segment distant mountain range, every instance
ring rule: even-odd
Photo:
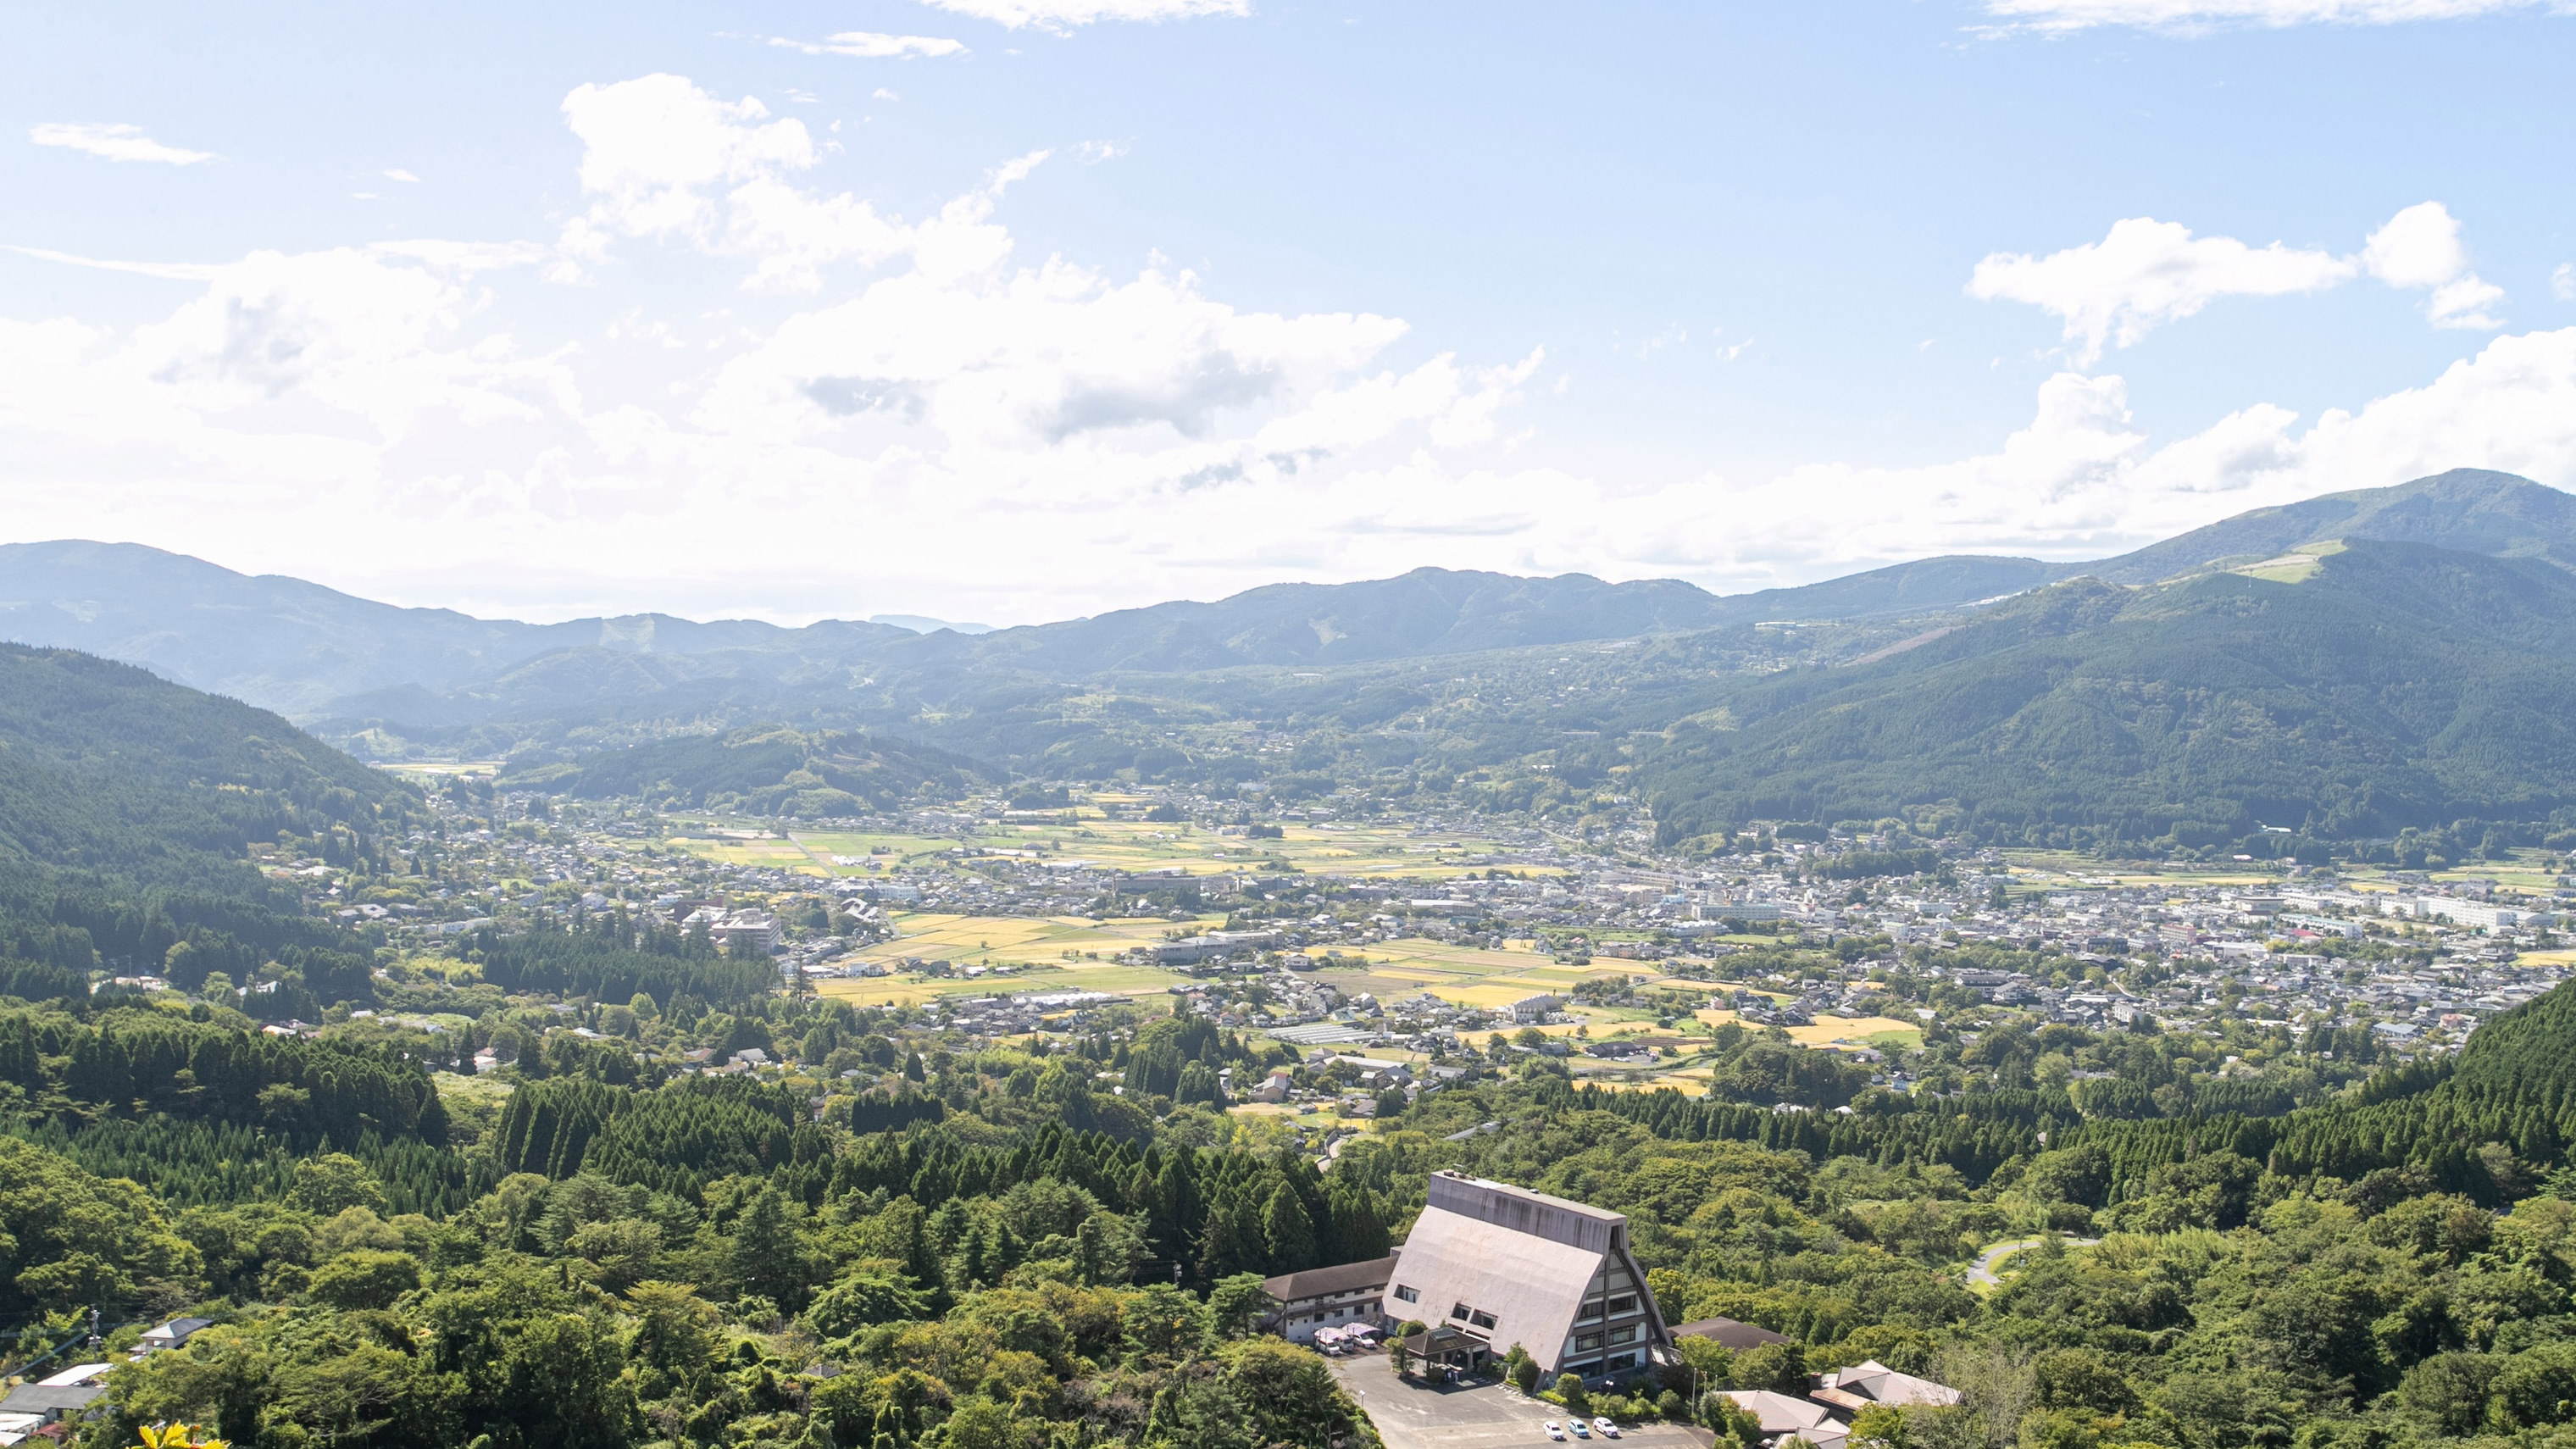
[[[376,603],[288,577],[246,575],[144,546],[71,541],[0,546],[0,637],[100,654],[309,722],[383,722],[422,729],[587,713],[625,719],[749,718],[825,690],[858,687],[887,671],[929,677],[964,671],[1062,682],[1118,673],[1168,674],[1260,665],[1329,665],[1682,633],[1774,620],[1847,621],[1952,611],[2074,576],[2140,584],[2336,539],[2388,539],[2501,556],[2576,562],[2576,497],[2511,475],[2463,469],[2389,489],[2344,493],[2241,515],[2119,558],[2074,565],[1983,555],[1925,559],[1802,587],[1723,597],[1671,579],[1613,584],[1579,574],[1540,578],[1422,568],[1396,578],[1339,585],[1272,584],[1209,603],[1179,601],[1057,623],[967,634],[912,615],[788,628],[747,620],[696,622],[654,613],[541,625]]]

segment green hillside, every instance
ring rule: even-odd
[[[581,756],[577,760],[519,765],[502,777],[503,784],[587,798],[642,797],[664,808],[726,808],[753,813],[826,817],[889,809],[929,787],[936,798],[951,798],[978,775],[974,762],[941,751],[845,733],[758,727],[717,735],[684,736]]]
[[[168,683],[140,669],[70,652],[0,644],[0,856],[152,884],[200,886],[220,881],[249,886],[254,878],[239,864],[246,841],[272,841],[280,830],[307,836],[334,826],[372,834],[381,811],[407,798],[404,787],[311,738],[269,712]]]
[[[2278,556],[2303,545],[2354,539],[2414,543],[2496,556],[2536,556],[2576,568],[2576,496],[2511,474],[2477,469],[2457,469],[2392,487],[2327,494],[2293,504],[2249,511],[2110,560],[2058,566],[2052,576],[2088,575],[2117,583],[2153,583],[2221,562],[2251,562]]]
[[[2011,601],[1951,632],[1867,664],[1793,671],[1721,692],[1717,705],[1675,725],[1640,761],[1665,840],[1682,840],[1753,819],[1869,820],[1947,801],[1996,838],[2072,845],[2115,841],[2185,848],[2221,846],[2273,826],[2328,840],[2384,836],[2461,819],[2547,823],[2576,799],[2576,576],[2540,558],[2502,559],[2406,544],[2357,542],[2295,584],[2219,573],[2143,590],[2077,579]]]
[[[372,850],[378,833],[408,816],[410,790],[312,739],[271,713],[165,682],[140,669],[72,652],[0,645],[0,994],[39,997],[82,993],[96,963],[157,970],[169,945],[190,939],[213,961],[245,952],[313,951],[341,944],[337,931],[306,916],[294,893],[273,887],[247,861],[247,846],[291,840],[298,849],[347,856]],[[306,972],[313,977],[346,975],[336,957]]]

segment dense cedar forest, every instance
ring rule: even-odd
[[[736,1005],[794,1063],[857,1059],[889,1067],[883,1083],[817,1120],[803,1091],[743,1077],[661,1079],[622,1036],[552,1036],[505,1073],[516,1087],[442,1102],[430,1076],[454,1047],[392,1031],[282,1041],[225,1012],[61,1001],[1,1012],[0,1316],[34,1338],[76,1334],[94,1303],[116,1324],[190,1309],[219,1327],[113,1376],[115,1410],[84,1441],[108,1446],[163,1417],[208,1421],[243,1445],[827,1445],[1354,1444],[1372,1437],[1315,1355],[1254,1333],[1256,1275],[1380,1255],[1399,1238],[1431,1171],[1453,1166],[1625,1211],[1666,1317],[1734,1316],[1788,1333],[1794,1344],[1731,1357],[1695,1342],[1688,1365],[1595,1397],[1608,1413],[1727,1421],[1689,1385],[1765,1386],[1866,1357],[1958,1384],[1968,1403],[1865,1425],[1890,1445],[2206,1448],[2547,1437],[2576,1410],[2576,1226],[2576,991],[2562,990],[2491,1022],[2451,1064],[2352,1064],[2358,1041],[2282,1042],[2256,1078],[2194,1071],[2209,1044],[2188,1035],[2005,1030],[1927,1047],[1950,1062],[1955,1096],[1776,1078],[1774,1097],[1847,1096],[1844,1113],[1574,1088],[1546,1058],[1502,1065],[1392,1115],[1331,1166],[1251,1141],[1179,1094],[1196,1069],[1263,1064],[1262,1048],[1201,1024],[1150,1020],[1048,1049],[964,1051],[892,1014],[771,998]],[[1963,1288],[1959,1266],[1989,1241],[2054,1229],[2102,1242],[2031,1250],[1998,1292]],[[1777,1041],[1744,1032],[1735,1057],[1753,1081]],[[628,1010],[642,1033],[670,1025],[646,992]]]

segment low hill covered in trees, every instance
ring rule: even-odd
[[[504,785],[588,798],[636,797],[660,808],[727,809],[763,816],[828,817],[894,809],[915,796],[950,800],[984,779],[988,771],[971,760],[941,750],[851,733],[763,726],[714,735],[682,736],[550,762],[519,761],[501,778]]]
[[[75,653],[0,644],[0,994],[37,999],[88,993],[91,971],[103,964],[145,974],[178,969],[191,985],[216,969],[243,980],[262,963],[282,963],[312,992],[281,999],[287,1006],[364,994],[366,963],[346,954],[346,934],[308,915],[296,890],[266,879],[247,858],[254,845],[345,861],[381,855],[383,838],[415,816],[420,801],[408,787],[316,741],[271,713],[160,680],[140,669]]]
[[[2323,840],[2387,837],[2468,817],[2558,829],[2576,794],[2576,574],[2540,558],[2503,559],[2409,544],[2354,543],[2293,582],[2224,573],[2138,590],[2081,579],[2031,593],[1886,657],[1850,665],[1799,670],[1728,690],[1639,755],[1663,838],[1676,842],[1756,819],[1869,820],[1935,802],[1957,805],[1990,840],[2171,849],[2221,845],[2276,827]]]

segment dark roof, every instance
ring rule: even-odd
[[[106,1392],[101,1386],[72,1386],[58,1387],[27,1383],[13,1390],[0,1403],[0,1413],[50,1415],[80,1410]]]
[[[1727,1318],[1717,1317],[1679,1325],[1672,1329],[1674,1337],[1696,1337],[1709,1339],[1730,1350],[1741,1350],[1764,1344],[1788,1342],[1785,1336],[1762,1327]]]
[[[1272,1298],[1288,1302],[1387,1285],[1391,1278],[1396,1259],[1389,1256],[1379,1259],[1301,1271],[1266,1279],[1262,1287]]]

